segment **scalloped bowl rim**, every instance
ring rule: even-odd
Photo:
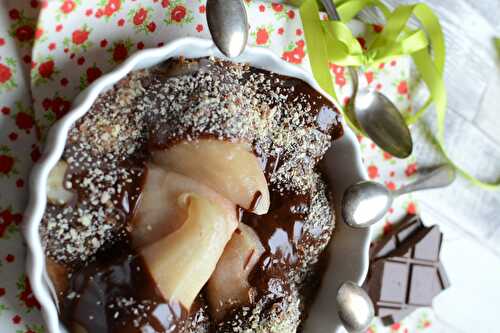
[[[59,320],[56,303],[54,299],[52,286],[45,270],[45,257],[38,231],[46,206],[46,183],[50,171],[62,156],[68,133],[72,125],[88,111],[99,95],[133,70],[150,67],[172,57],[184,56],[190,58],[209,56],[225,58],[214,45],[212,40],[188,37],[183,37],[170,42],[162,47],[138,51],[115,69],[96,80],[77,96],[70,111],[50,129],[42,156],[32,169],[29,182],[30,186],[29,201],[24,215],[23,232],[28,248],[26,269],[35,296],[41,305],[42,314],[49,332],[57,333],[66,331]],[[281,74],[301,79],[335,103],[319,86],[309,72],[282,59],[270,50],[265,48],[248,46],[242,55],[230,60],[244,63]],[[335,311],[335,298],[330,295],[325,299],[325,293],[318,293],[321,305],[314,304],[306,324],[306,332],[339,332],[341,326]],[[350,279],[358,283],[363,283],[368,267],[368,253],[370,230],[347,231],[356,234],[356,244],[347,244],[351,251],[359,251],[354,254],[355,261],[348,264],[352,271]],[[341,140],[345,140],[351,147],[350,153],[354,164],[355,180],[366,179],[366,173],[362,164],[358,141],[353,133],[343,120],[344,134]],[[331,312],[315,316],[315,309],[326,304]],[[346,229],[337,213],[337,225],[335,235],[340,227]],[[324,322],[327,317],[330,323]],[[323,285],[328,282],[323,279]]]

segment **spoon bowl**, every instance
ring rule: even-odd
[[[385,151],[398,158],[405,158],[412,154],[413,147],[412,138],[409,129],[400,113],[393,103],[384,95],[378,92],[365,89],[360,89],[353,99],[352,105],[357,122],[369,138]]]
[[[381,219],[387,212],[391,206],[395,197],[404,194],[417,191],[445,187],[453,183],[456,177],[456,173],[455,168],[450,165],[441,165],[436,167],[424,169],[419,171],[419,176],[415,182],[406,185],[397,190],[393,191],[388,190],[385,186],[379,183],[371,181],[364,181],[353,184],[345,190],[342,200],[342,215],[345,223],[354,228],[366,228],[372,225]]]
[[[367,89],[359,89],[359,82],[358,73],[356,69],[349,67],[349,71],[353,81],[353,85],[354,89],[347,114],[353,123],[359,126],[372,141],[385,151],[398,158],[405,158],[412,154],[413,144],[409,129],[400,113],[394,104],[384,95],[378,92]],[[334,2],[329,0],[322,0],[322,3],[330,19],[337,21],[341,20]]]
[[[351,333],[360,332],[365,332],[373,320],[374,314],[374,307],[372,301],[365,291],[353,282],[349,281],[345,281],[341,286],[338,291],[336,298],[337,305],[339,316],[346,330]]]
[[[393,201],[393,195],[385,186],[379,183],[370,181],[362,181],[351,186],[345,191],[342,202],[342,213],[344,220],[349,226],[359,228],[366,228],[380,220],[386,213],[391,206]]]
[[[215,44],[223,54],[230,58],[239,56],[245,48],[248,38],[248,20],[246,10],[242,0],[207,0],[206,13],[208,26]]]

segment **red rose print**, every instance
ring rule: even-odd
[[[171,19],[177,22],[181,22],[184,18],[186,15],[186,9],[184,6],[178,5],[172,10],[171,15]]]
[[[343,75],[345,70],[343,66],[340,66],[335,64],[331,64],[330,67],[336,76],[337,75]]]
[[[28,131],[33,127],[34,123],[33,118],[31,115],[24,112],[19,112],[16,116],[15,122],[19,129],[22,129]]]
[[[0,297],[5,295],[5,289],[4,288],[0,288]]]
[[[63,13],[67,14],[74,10],[76,6],[76,4],[74,1],[70,0],[65,0],[61,6],[60,5],[60,9]]]
[[[70,102],[65,100],[59,96],[58,96],[53,99],[52,104],[52,110],[56,116],[56,119],[60,119],[63,116],[69,111],[71,107],[71,103]]]
[[[109,17],[110,16],[112,15],[121,8],[121,1],[119,0],[109,0],[107,4],[104,9],[104,15]],[[101,14],[102,16],[102,13]]]
[[[256,41],[257,45],[262,45],[267,43],[269,39],[269,35],[268,31],[264,28],[261,28],[257,30],[256,37]]]
[[[15,34],[15,35],[18,40],[23,42],[26,41],[32,40],[35,34],[34,30],[31,26],[27,25],[25,25],[16,29]]]
[[[9,16],[12,20],[16,20],[20,18],[20,14],[18,10],[17,9],[13,9],[9,11]]]
[[[9,135],[9,139],[12,141],[13,141],[17,140],[18,136],[17,133],[13,132],[12,131]]]
[[[300,29],[296,29],[296,34],[297,36],[301,36],[303,32],[302,29],[298,28]]]
[[[273,2],[272,7],[276,12],[281,12],[283,9],[283,5],[278,3],[274,3]]]
[[[117,25],[121,27],[122,26],[125,24],[125,19],[121,18],[123,19],[118,20]]]
[[[290,19],[294,19],[295,15],[295,12],[293,10],[289,10],[287,13],[287,14],[289,18]]]
[[[12,75],[11,69],[5,65],[0,63],[0,84],[7,82],[11,77]]]
[[[407,213],[410,214],[416,214],[416,206],[414,202],[410,202],[407,207]]]
[[[162,0],[161,4],[163,8],[167,8],[169,6],[170,2],[170,0]],[[201,11],[200,12],[201,14]]]
[[[366,40],[362,37],[358,37],[356,38],[359,43],[360,44],[362,48],[366,50]]]
[[[62,24],[58,24],[57,26],[56,24],[56,32],[60,32],[63,28],[63,25]]]
[[[302,48],[306,45],[305,44],[304,40],[298,40],[296,43],[296,45],[300,48]]]
[[[16,181],[16,187],[20,188],[24,186],[24,180],[20,179],[19,179],[17,180]]]
[[[378,24],[373,24],[373,30],[377,33],[379,33],[383,31],[383,26]]]
[[[38,69],[40,76],[44,78],[50,78],[52,75],[54,71],[54,61],[52,60],[48,60],[40,65]]]
[[[126,59],[127,55],[128,55],[128,51],[125,45],[121,43],[120,43],[116,45],[113,52],[113,60],[116,62],[121,62]]]
[[[14,164],[14,160],[12,157],[5,155],[0,155],[0,174],[8,174],[10,173],[12,169]]]
[[[387,160],[391,159],[393,156],[390,154],[384,151],[383,154],[384,159]]]
[[[136,13],[133,18],[133,22],[135,25],[139,25],[143,24],[147,17],[148,13],[144,8],[140,8]]]
[[[279,35],[283,35],[284,33],[284,28],[280,27],[277,31],[277,32]]]
[[[201,24],[197,24],[196,29],[197,32],[202,32],[203,30],[203,25]]]
[[[37,8],[38,6],[38,1],[36,0],[31,0],[30,2],[30,6],[33,8]]]
[[[396,66],[397,62],[396,60],[392,60],[390,63],[391,66]]]
[[[335,82],[338,86],[342,87],[346,84],[346,80],[344,76],[342,75],[337,75],[335,78]]]
[[[396,190],[396,186],[394,182],[385,182],[386,187],[390,190],[392,191]]]
[[[156,23],[154,22],[150,22],[147,26],[148,31],[153,32],[156,30]]]
[[[43,32],[44,32],[42,28],[37,28],[35,32],[35,39],[39,39],[43,34]]]
[[[31,158],[33,162],[37,162],[41,156],[41,153],[39,148],[38,147],[34,147],[30,155],[31,155]]]
[[[364,73],[368,84],[372,84],[370,83],[372,82],[374,77],[374,73],[372,72],[366,72]]]
[[[101,40],[100,45],[102,47],[106,47],[108,43],[106,39],[102,39],[104,40]]]
[[[2,113],[2,114],[6,115],[10,114],[11,109],[8,107],[2,107],[1,111]]]
[[[60,80],[60,84],[63,86],[66,86],[69,82],[67,78],[63,78]]]
[[[370,179],[375,179],[375,178],[379,177],[379,174],[377,166],[373,165],[370,165],[368,168],[368,175]]]
[[[87,40],[89,35],[89,31],[83,30],[74,30],[72,34],[72,42],[77,45],[83,44]]]
[[[48,45],[48,49],[50,50],[54,50],[56,47],[56,43],[51,43]]]
[[[91,16],[93,13],[93,9],[90,8],[86,10],[85,13],[86,16]]]
[[[4,38],[0,38],[0,46],[6,45],[5,44],[5,39]]]
[[[40,309],[40,305],[39,303],[34,296],[32,292],[31,286],[27,277],[24,280],[24,289],[19,296],[19,299],[24,302],[27,307],[30,308],[36,307],[36,308]]]
[[[395,323],[391,325],[391,330],[399,330],[401,325],[399,324],[401,323]]]
[[[87,76],[87,82],[90,84],[102,75],[102,71],[97,67],[95,66],[93,67],[89,67],[86,72]]]
[[[406,81],[404,80],[400,82],[397,88],[399,94],[404,95],[406,95],[408,92],[408,86]]]
[[[143,49],[145,45],[143,45],[145,44],[141,41],[137,43],[137,49]]]
[[[416,173],[417,171],[417,167],[416,163],[411,163],[406,167],[405,172],[406,176],[409,177]]]
[[[199,13],[204,14],[206,11],[206,7],[205,5],[201,5],[199,8]]]
[[[52,100],[48,98],[45,98],[42,102],[42,106],[46,111],[50,109],[52,105]]]
[[[15,315],[12,319],[13,323],[15,324],[19,324],[21,321],[21,317],[19,315]]]
[[[382,89],[382,84],[381,83],[377,83],[376,87],[374,88],[378,91]]]
[[[83,65],[85,62],[85,58],[83,57],[79,57],[77,60],[77,64],[79,65]]]

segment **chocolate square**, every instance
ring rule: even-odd
[[[374,303],[376,315],[382,318],[383,323],[389,325],[399,321],[419,307],[426,306],[431,306],[434,297],[449,286],[449,282],[443,267],[439,260],[440,249],[442,242],[442,234],[437,226],[425,227],[419,217],[412,215],[408,215],[402,224],[398,225],[380,240],[372,244],[370,251],[370,266],[368,276],[363,286],[367,291]]]
[[[402,263],[389,261],[386,261],[382,263],[384,264],[383,274],[382,278],[384,283],[381,284],[380,300],[386,302],[395,302],[400,303],[404,302],[406,298],[409,269],[408,265],[406,263]]]

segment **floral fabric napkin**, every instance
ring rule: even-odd
[[[53,123],[71,109],[71,102],[79,92],[100,76],[110,71],[136,51],[164,45],[177,38],[188,36],[210,38],[205,17],[205,0],[92,0],[4,1],[0,6],[0,325],[2,333],[45,332],[39,311],[40,307],[33,295],[24,271],[25,248],[19,230],[26,199],[29,168],[41,155],[41,140]],[[268,48],[289,62],[310,69],[299,10],[286,4],[255,0],[245,0],[251,25],[249,44]],[[412,112],[410,58],[402,58],[364,71],[364,82],[390,97],[403,112]],[[383,183],[392,190],[413,179],[417,168],[414,157],[398,160],[379,150],[369,139],[359,136],[363,160],[370,178]],[[403,322],[388,328],[384,327],[376,319],[369,332],[408,332],[429,331],[438,326],[432,311],[425,309],[415,313]],[[376,228],[378,236],[407,212],[416,212],[416,204],[409,196],[397,200],[388,215]],[[344,68],[332,64],[330,68],[334,74],[336,90],[342,103],[347,103],[351,90],[349,79]],[[353,22],[351,26],[361,42],[368,28],[378,33],[384,27]]]

